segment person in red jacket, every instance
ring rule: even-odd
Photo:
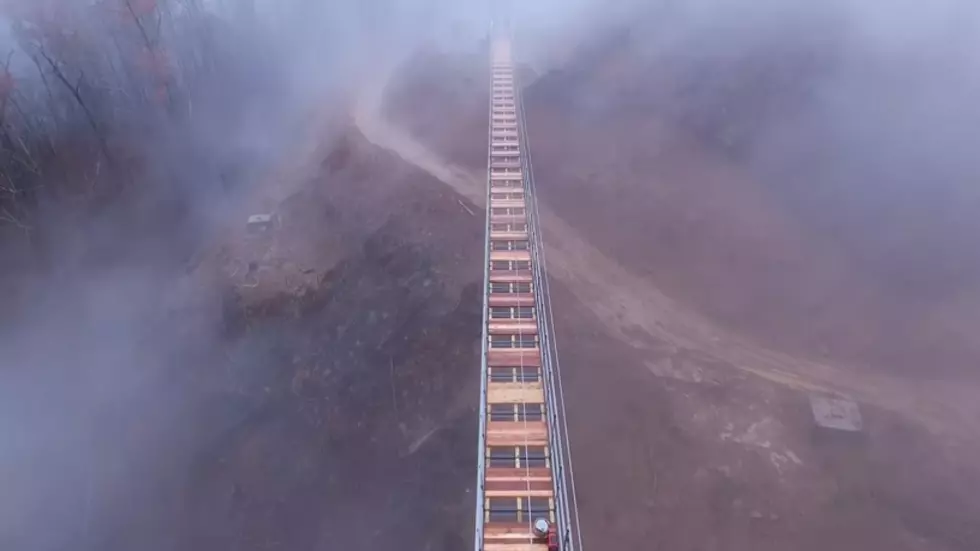
[[[552,524],[549,529],[547,538],[548,547],[548,551],[559,551],[559,539],[556,526]]]

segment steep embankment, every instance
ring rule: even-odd
[[[365,142],[358,132],[351,130],[325,158],[321,173],[280,205],[283,226],[279,231],[292,250],[302,249],[303,234],[316,242],[331,234],[344,252],[341,260],[298,296],[283,292],[263,298],[243,298],[237,323],[243,334],[230,353],[257,377],[236,401],[237,421],[197,455],[187,490],[189,534],[197,548],[211,548],[216,541],[241,541],[260,549],[262,542],[278,541],[291,547],[342,546],[357,549],[399,546],[454,546],[468,540],[472,475],[475,464],[471,440],[475,425],[470,402],[479,380],[472,367],[478,364],[480,226],[467,205],[423,173]],[[267,266],[271,284],[288,269],[273,261]],[[240,379],[231,374],[220,379],[233,387]]]
[[[877,240],[860,236],[849,243],[815,223],[829,203],[859,203],[852,190],[831,187],[809,218],[799,214],[803,186],[787,186],[753,156],[754,139],[806,98],[807,81],[820,76],[790,60],[768,60],[766,47],[752,57],[703,60],[681,53],[664,60],[641,48],[626,35],[586,48],[584,62],[539,78],[525,96],[551,276],[556,281],[556,317],[571,407],[569,412],[587,543],[639,547],[758,549],[892,548],[910,550],[967,549],[978,540],[968,520],[980,505],[963,487],[980,479],[970,460],[979,444],[975,427],[977,383],[970,362],[978,356],[970,334],[970,284],[940,285],[928,265],[919,281],[931,281],[951,294],[917,292],[869,264],[861,250],[874,250]],[[359,120],[369,138],[423,167],[457,190],[478,197],[483,185],[482,167],[452,153],[462,147],[483,150],[485,134],[471,132],[478,114],[419,121],[428,93],[400,102],[414,108],[391,111],[397,125],[367,117]],[[863,403],[869,437],[866,445],[836,450],[812,440],[804,390],[827,389],[849,394]],[[460,91],[465,78],[482,69],[466,63],[445,87],[453,93],[476,96],[481,90]],[[913,258],[917,246],[879,251],[894,259]],[[401,87],[396,79],[392,90],[438,89],[432,81]],[[752,105],[760,97],[777,97],[776,104]],[[453,67],[462,60],[446,57],[442,62]],[[961,304],[950,313],[952,296]]]
[[[430,176],[366,142],[355,129],[347,129],[313,161],[314,170],[290,186],[265,194],[278,200],[255,208],[277,211],[283,223],[269,235],[244,237],[244,217],[229,216],[229,227],[184,263],[144,266],[137,257],[92,269],[36,276],[46,294],[2,341],[8,361],[2,374],[6,453],[0,465],[7,487],[1,503],[0,543],[10,549],[97,549],[334,548],[457,548],[470,540],[476,421],[471,407],[478,388],[482,224],[469,205]]]
[[[724,60],[679,48],[657,53],[641,52],[642,40],[618,39],[607,44],[589,65],[544,75],[526,94],[537,170],[544,198],[585,231],[596,245],[639,273],[649,273],[666,292],[740,332],[780,349],[915,375],[971,376],[980,345],[964,329],[977,319],[977,255],[962,240],[975,232],[969,189],[932,182],[890,181],[874,163],[887,162],[875,148],[867,153],[875,159],[853,164],[853,154],[836,160],[825,155],[842,144],[812,123],[787,136],[787,129],[802,111],[822,108],[811,96],[822,86],[836,51],[811,50],[776,54],[765,43]],[[804,143],[823,152],[809,157],[788,149]]]

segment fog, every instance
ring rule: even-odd
[[[208,438],[224,427],[196,427],[183,393],[184,365],[205,369],[223,355],[221,286],[193,271],[195,255],[224,227],[241,225],[239,205],[325,121],[343,131],[347,112],[374,70],[399,62],[421,48],[479,52],[493,11],[483,2],[256,0],[254,10],[229,0],[138,1],[145,29],[136,29],[121,0],[111,9],[118,21],[93,10],[113,2],[9,0],[2,4],[7,18],[0,35],[0,54],[10,51],[12,87],[0,86],[4,105],[2,261],[0,335],[0,549],[111,549],[112,535],[142,508],[150,487],[172,487],[171,506],[179,509],[180,466],[195,449],[194,438]],[[811,190],[798,210],[844,241],[861,232],[855,251],[883,271],[927,263],[935,267],[909,285],[946,286],[980,274],[980,257],[970,245],[978,227],[977,200],[980,70],[980,6],[968,0],[827,2],[703,0],[649,3],[511,2],[519,54],[541,75],[568,68],[574,54],[599,47],[628,29],[639,72],[634,82],[614,82],[579,99],[584,115],[622,108],[625,86],[641,92],[645,113],[695,127],[763,177]],[[742,89],[746,60],[783,55],[796,60]],[[150,47],[166,51],[170,61],[162,78],[135,59]],[[909,252],[899,241],[907,224],[918,224],[918,250]],[[174,548],[163,525],[147,528],[156,549]],[[647,91],[644,78],[656,71],[665,87]]]
[[[568,117],[624,116],[661,121],[723,154],[766,186],[803,221],[831,240],[842,243],[867,270],[886,283],[929,296],[946,295],[980,275],[980,257],[967,243],[976,232],[978,158],[971,149],[978,139],[980,111],[975,101],[980,83],[980,48],[976,39],[980,21],[980,7],[974,2],[955,0],[935,2],[739,2],[723,0],[698,0],[691,2],[661,2],[610,11],[596,4],[586,9],[567,35],[556,31],[549,58],[535,61],[540,74],[590,75],[608,61],[631,69],[622,79],[569,87],[566,91],[530,89],[543,101],[570,101],[576,108]],[[584,61],[571,61],[573,55],[585,55]],[[603,22],[588,26],[582,20]]]
[[[0,502],[0,549],[108,549],[117,548],[166,549],[187,548],[180,526],[191,461],[209,441],[241,421],[235,416],[214,422],[199,417],[210,395],[228,395],[224,366],[236,356],[233,381],[265,380],[273,374],[249,376],[247,369],[263,365],[267,336],[252,334],[230,343],[225,337],[226,284],[198,264],[221,231],[243,227],[243,206],[263,191],[283,163],[293,162],[312,135],[326,143],[346,129],[345,111],[374,66],[384,67],[423,43],[474,43],[481,38],[437,13],[436,6],[401,2],[256,2],[253,11],[244,1],[5,1],[0,53],[10,52],[7,86],[0,86],[4,106],[2,264],[0,330],[0,478],[6,487]],[[166,56],[161,72],[145,58],[148,49]]]

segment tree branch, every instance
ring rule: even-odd
[[[57,65],[46,53],[43,49],[39,49],[39,53],[49,64],[56,77],[72,94],[79,105],[83,110],[89,123],[99,142],[104,155],[107,161],[112,165],[113,161],[105,138],[100,131],[96,122],[94,115],[85,103],[80,93],[80,87],[81,83],[84,78],[84,74],[80,75],[79,84],[73,87]]]
[[[57,117],[57,112],[55,99],[46,75],[40,62],[35,55],[30,55],[31,58],[39,72],[40,77],[48,96],[49,105],[53,116]]]
[[[125,0],[125,4],[140,32],[143,38],[145,43],[148,50],[152,52],[155,49],[140,19],[136,14],[130,0]]]
[[[32,227],[28,226],[8,212],[5,208],[0,208],[0,220],[6,220],[12,223],[26,232],[32,231]]]
[[[0,127],[2,127],[5,122],[6,109],[9,97],[13,90],[8,90],[3,93],[2,102],[0,102]],[[3,67],[3,73],[0,78],[5,78],[9,76],[9,67],[15,51],[11,50],[8,55]]]

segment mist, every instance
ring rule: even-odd
[[[0,49],[8,67],[1,82],[3,142],[0,247],[3,256],[0,328],[0,478],[7,486],[0,504],[0,547],[7,549],[166,549],[187,548],[186,533],[180,531],[190,467],[207,444],[241,423],[244,415],[221,405],[270,383],[284,338],[276,330],[259,329],[244,335],[227,333],[240,315],[225,276],[209,260],[222,236],[241,234],[246,217],[315,174],[323,158],[306,158],[303,153],[326,154],[349,130],[348,111],[361,84],[375,67],[388,66],[420,44],[441,40],[444,46],[480,38],[430,6],[401,2],[325,2],[130,1],[88,2],[23,0],[3,3]]]
[[[605,63],[618,63],[630,68],[622,77],[575,88],[552,99],[575,105],[582,120],[627,113],[672,125],[678,136],[688,136],[734,161],[782,197],[802,220],[836,242],[844,243],[874,276],[928,295],[950,290],[980,275],[980,257],[964,243],[976,232],[976,179],[980,166],[971,148],[978,138],[980,110],[974,101],[980,81],[980,49],[976,39],[980,13],[975,3],[957,0],[920,4],[912,2],[740,2],[705,0],[692,2],[663,2],[614,10],[592,5],[571,27],[574,31],[553,41],[551,49],[565,49],[550,62],[537,63],[538,77],[551,75],[555,87]],[[544,98],[553,92],[531,87],[528,96]],[[575,53],[588,51],[588,57],[574,62]]]
[[[258,0],[249,2],[176,0],[100,2],[12,0],[3,3],[0,60],[10,53],[6,79],[0,81],[3,121],[0,246],[0,481],[0,547],[7,549],[117,548],[176,549],[186,542],[172,528],[181,521],[187,468],[204,445],[237,425],[246,414],[231,412],[207,425],[198,414],[212,398],[239,384],[260,396],[277,373],[262,373],[262,362],[290,354],[271,332],[229,337],[229,283],[205,261],[225,235],[243,231],[245,216],[279,200],[285,174],[302,180],[319,169],[325,152],[350,135],[350,112],[368,83],[421,50],[476,53],[484,46],[492,10],[480,2]],[[750,170],[801,220],[844,247],[874,275],[899,291],[948,299],[980,278],[980,256],[971,240],[980,228],[977,182],[980,160],[972,149],[980,136],[980,33],[980,8],[970,1],[744,2],[717,0],[606,3],[584,1],[513,3],[517,55],[535,74],[527,97],[545,96],[587,70],[575,65],[581,53],[601,66],[608,54],[627,54],[629,75],[547,98],[572,105],[580,123],[624,113],[668,122],[677,133]],[[229,356],[244,373],[228,375]]]

